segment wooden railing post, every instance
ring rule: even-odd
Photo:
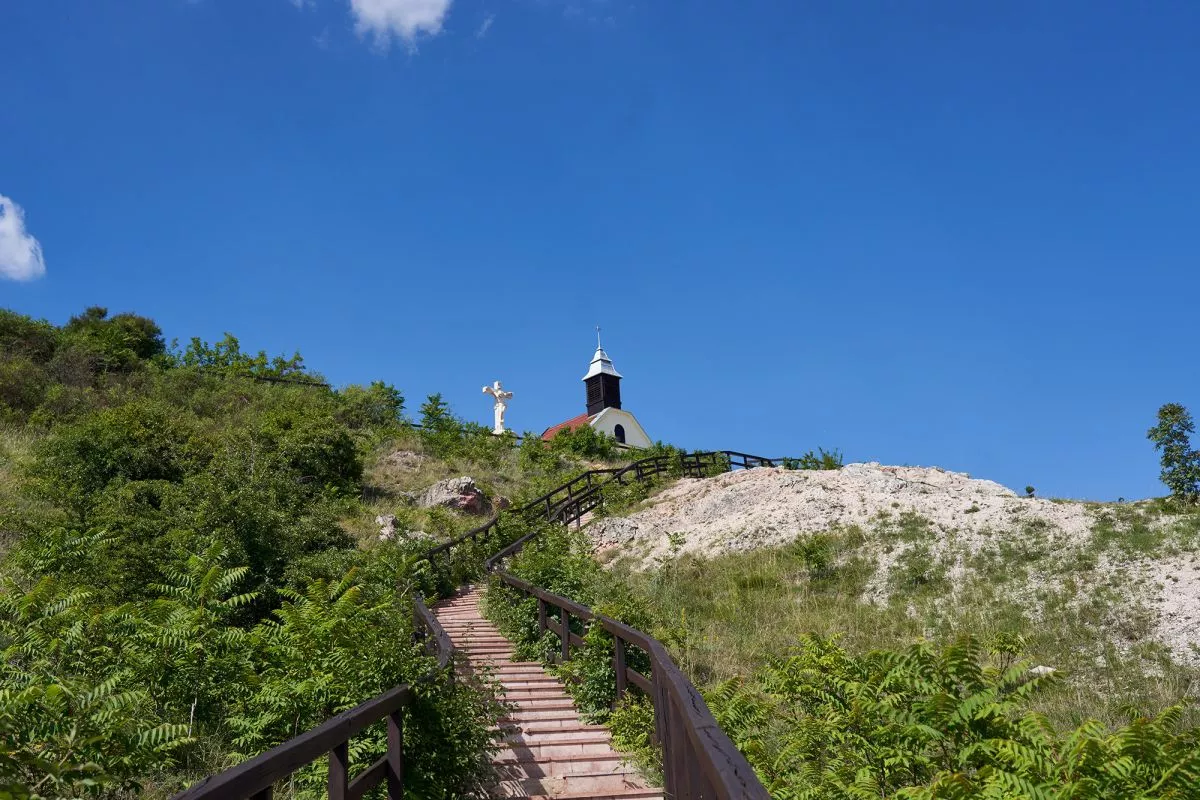
[[[273,787],[269,786],[254,794],[251,798],[251,800],[272,800],[273,794]]]
[[[661,677],[661,670],[654,666],[652,671],[654,718],[655,728],[654,735],[655,743],[662,749],[662,756],[664,780],[664,793],[671,798],[677,798],[675,791],[677,782],[673,773],[671,724],[672,710],[667,688]]]
[[[614,635],[614,645],[613,664],[615,675],[616,697],[614,705],[614,709],[623,699],[627,690],[627,673],[625,643],[619,636]]]
[[[561,650],[562,662],[565,663],[570,660],[570,613],[564,608],[560,608],[560,618],[562,627],[561,634]]]
[[[537,600],[539,633],[544,633],[548,628],[547,604],[543,599],[539,598]]]
[[[345,800],[347,795],[349,759],[348,750],[348,742],[342,742],[334,747],[329,754],[328,773],[328,800]]]
[[[397,710],[388,716],[387,749],[387,762],[388,766],[386,779],[388,800],[403,800],[404,792],[403,783],[403,741],[402,710]]]

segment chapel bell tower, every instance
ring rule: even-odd
[[[598,328],[597,330],[597,347],[588,371],[582,380],[586,386],[587,414],[590,416],[598,414],[608,408],[621,409],[620,385],[621,375],[616,371],[610,358],[602,348]]]

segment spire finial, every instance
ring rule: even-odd
[[[597,339],[597,348],[601,350],[601,328],[598,324],[596,327]]]

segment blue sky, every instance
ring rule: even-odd
[[[91,303],[155,316],[170,337],[238,335],[250,349],[299,351],[335,383],[385,379],[402,388],[414,409],[424,394],[441,390],[461,415],[487,422],[491,411],[479,387],[499,377],[514,392],[509,424],[538,430],[579,413],[597,323],[624,382],[624,401],[653,436],[691,448],[720,447],[781,456],[824,444],[858,460],[941,465],[1048,495],[1110,499],[1160,494],[1157,458],[1144,436],[1160,403],[1181,401],[1200,414],[1198,245],[1200,233],[1200,4],[1189,2],[868,2],[584,0],[39,0],[0,7],[5,96],[0,108],[0,275],[0,305],[60,322]]]

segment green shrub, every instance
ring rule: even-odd
[[[799,644],[794,655],[773,662],[748,680],[728,680],[707,693],[707,701],[722,727],[751,762],[775,799],[856,797],[959,798],[1200,797],[1200,749],[1196,731],[1178,730],[1180,709],[1171,709],[1156,718],[1134,720],[1128,727],[1110,734],[1092,722],[1062,736],[1042,717],[1028,710],[1031,700],[1056,679],[1051,675],[1032,675],[1026,662],[1014,661],[1002,652],[990,655],[970,637],[940,648],[922,642],[902,651],[880,651],[854,658],[830,641],[810,635]]]
[[[782,464],[785,469],[794,470],[831,470],[840,469],[844,464],[843,454],[837,450],[827,451],[823,448],[819,448],[816,452],[810,450],[798,458],[784,458]]]
[[[90,309],[61,328],[0,310],[0,418],[27,425],[6,434],[0,512],[4,553],[0,579],[0,797],[167,796],[195,780],[278,743],[395,685],[424,678],[434,663],[412,643],[410,588],[445,589],[478,570],[502,538],[462,550],[442,575],[417,558],[427,544],[376,541],[358,550],[340,520],[369,513],[362,501],[364,450],[403,431],[403,396],[383,383],[332,391],[322,385],[269,382],[259,378],[307,379],[302,360],[243,353],[235,337],[165,353],[157,325],[145,318]],[[498,709],[488,695],[465,683],[425,681],[405,722],[407,785],[421,797],[462,797],[478,790]],[[490,459],[512,444],[511,438],[460,436],[458,453]],[[383,752],[383,724],[351,742],[352,760],[361,767]],[[320,763],[296,774],[298,796],[318,795],[324,767]],[[451,515],[420,512],[430,531],[449,535],[463,525]]]
[[[616,440],[610,436],[600,432],[588,425],[582,425],[575,429],[564,428],[557,433],[550,442],[553,451],[573,454],[578,457],[593,460],[610,460],[616,457],[619,451]]]

